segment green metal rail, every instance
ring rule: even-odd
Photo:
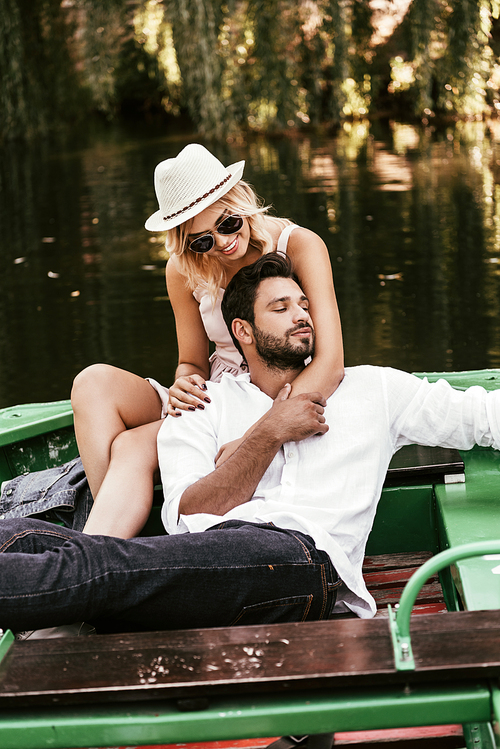
[[[436,555],[423,564],[414,574],[405,586],[396,610],[388,606],[390,627],[394,650],[395,663],[397,670],[415,670],[415,663],[411,647],[410,628],[410,621],[412,609],[419,592],[427,580],[433,575],[457,561],[468,558],[500,553],[500,540],[471,543],[448,549]]]
[[[113,706],[98,705],[82,708],[56,707],[35,711],[23,710],[0,713],[0,746],[4,749],[70,749],[84,747],[136,746],[156,744],[243,739],[284,735],[295,735],[433,725],[487,723],[491,720],[491,690],[487,681],[470,684],[453,683],[445,688],[426,688],[358,689],[313,693],[296,693],[286,696],[263,695],[257,698],[213,699],[208,709],[195,712],[181,712],[175,704],[169,701]]]

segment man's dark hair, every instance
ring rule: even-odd
[[[243,355],[241,347],[232,332],[232,323],[234,319],[239,318],[248,322],[253,326],[255,321],[254,306],[258,288],[262,280],[275,277],[289,278],[298,283],[298,279],[293,271],[291,262],[287,256],[273,252],[262,256],[254,263],[239,270],[230,281],[223,296],[221,307],[224,320],[238,351]]]

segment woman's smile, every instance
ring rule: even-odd
[[[235,252],[237,251],[239,243],[239,235],[237,235],[233,241],[226,247],[222,248],[220,248],[220,251],[226,256],[231,255]]]

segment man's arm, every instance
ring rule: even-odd
[[[292,441],[299,441],[315,434],[323,434],[328,430],[323,413],[326,402],[320,393],[307,393],[284,401],[278,396],[267,415],[224,464],[186,489],[182,495],[179,506],[179,514],[188,515],[198,513],[207,513],[222,516],[235,507],[248,501],[252,498],[258,484],[275,455],[284,443]]]
[[[412,444],[447,447],[465,450],[471,449],[475,444],[485,447],[490,446],[500,450],[500,390],[488,392],[480,386],[473,386],[463,391],[454,389],[445,379],[432,383],[404,372],[389,368],[381,369],[387,384],[389,417],[395,450],[405,445]]]

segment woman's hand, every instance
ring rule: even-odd
[[[167,406],[167,413],[172,416],[180,416],[182,410],[188,410],[195,411],[197,408],[204,409],[206,403],[210,403],[210,399],[206,394],[206,386],[204,378],[198,374],[179,376],[169,389],[169,400]]]

